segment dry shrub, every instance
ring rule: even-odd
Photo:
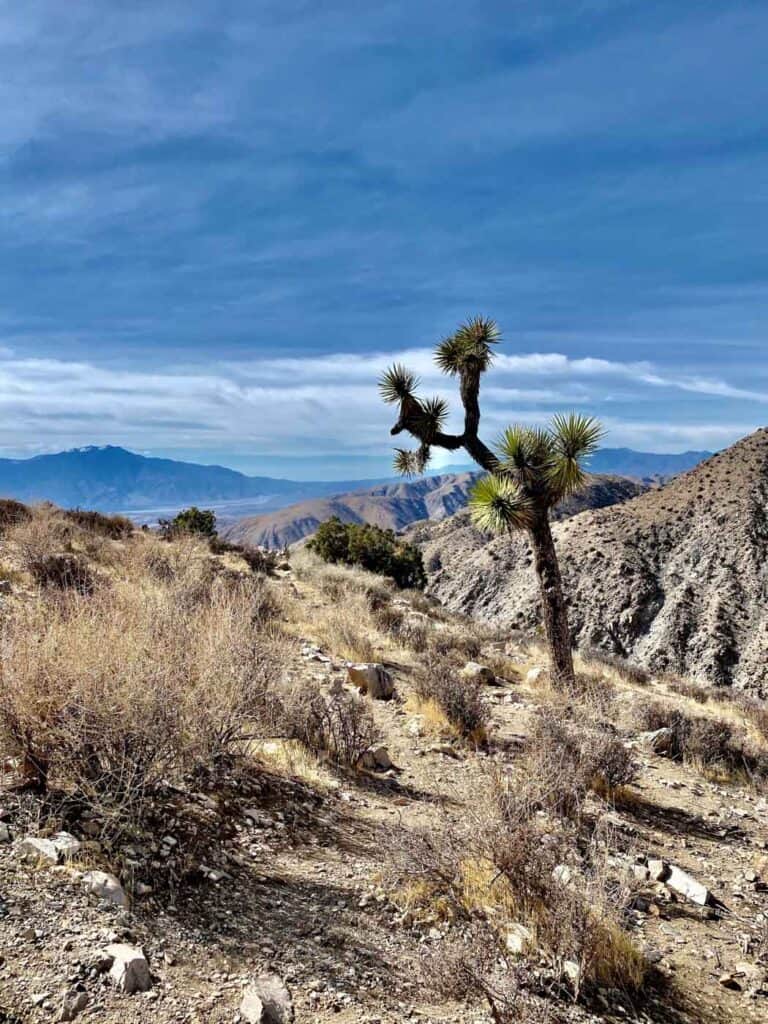
[[[61,510],[60,514],[67,520],[73,523],[83,531],[114,540],[119,540],[127,538],[133,533],[134,525],[127,517],[119,515],[107,515],[94,511],[89,511],[78,509]]]
[[[583,658],[613,670],[621,680],[636,686],[646,686],[650,683],[651,675],[648,671],[641,667],[633,664],[621,657],[594,648],[590,648],[583,652]]]
[[[584,725],[554,710],[544,708],[537,716],[527,742],[524,757],[524,769],[529,782],[526,797],[534,801],[536,807],[561,817],[579,820],[587,794],[590,790],[610,799],[622,787],[629,785],[637,776],[638,768],[629,751],[620,738],[607,729]]]
[[[309,751],[342,767],[354,767],[368,748],[376,742],[379,736],[369,709],[358,696],[340,688],[325,696],[318,686],[306,686],[294,688],[285,698],[280,714],[280,724],[287,738],[300,741]]]
[[[429,640],[432,631],[430,625],[427,621],[416,617],[418,613],[409,615],[405,608],[388,603],[376,607],[372,609],[374,620],[378,629],[391,637],[394,641],[416,653],[422,653],[428,648]]]
[[[616,688],[604,676],[581,672],[575,675],[574,683],[568,694],[571,699],[579,710],[582,716],[587,715],[593,720],[611,720],[617,695]]]
[[[518,663],[501,651],[492,651],[483,657],[483,662],[494,674],[498,679],[509,682],[519,682],[521,678],[521,671]]]
[[[96,585],[96,579],[88,563],[82,556],[75,554],[47,554],[27,561],[26,568],[38,586],[56,588],[60,590],[72,590],[84,596],[92,594]]]
[[[429,952],[420,961],[419,972],[422,985],[440,998],[464,1002],[486,1000],[495,1024],[558,1024],[565,1019],[551,1004],[529,990],[535,985],[535,978],[527,965],[510,963],[503,959],[497,937],[487,924],[473,922],[463,930],[462,935],[455,935],[441,944],[439,950]]]
[[[394,585],[383,581],[381,577],[359,567],[323,563],[318,557],[307,551],[300,551],[294,559],[294,571],[298,578],[309,580],[324,594],[333,601],[342,601],[349,600],[351,596],[362,597],[370,611],[390,603],[394,595]]]
[[[702,704],[707,703],[709,699],[710,695],[707,690],[702,687],[692,683],[680,680],[673,680],[668,683],[669,690],[676,695],[688,698]]]
[[[212,772],[239,748],[245,734],[264,729],[271,713],[270,686],[279,669],[279,644],[253,613],[259,602],[259,587],[225,580],[213,587],[206,601],[194,606],[178,603],[176,589],[148,581],[143,587],[129,582],[96,592],[88,599],[72,593],[53,601],[43,595],[18,607],[2,624],[0,656],[0,744],[5,752],[20,755],[28,775],[41,788],[54,785],[71,791],[116,827],[141,820],[152,794],[163,781],[182,778],[201,770]]]
[[[209,538],[209,547],[211,552],[216,555],[233,554],[243,560],[252,572],[265,575],[273,575],[278,563],[278,555],[275,551],[252,546],[230,543],[217,536]]]
[[[637,710],[637,727],[647,731],[669,728],[672,732],[672,739],[668,752],[669,756],[691,765],[701,771],[728,778],[745,778],[762,786],[768,779],[768,756],[764,751],[756,749],[749,743],[743,729],[738,729],[722,718],[691,716],[678,708],[656,701]]]
[[[4,498],[0,500],[0,531],[4,531],[10,527],[16,526],[29,520],[32,516],[32,512],[29,507],[16,500],[8,498]]]
[[[504,939],[507,927],[514,922],[522,924],[532,933],[531,961],[524,956],[515,963],[512,996],[519,994],[518,982],[524,977],[526,987],[564,987],[568,968],[577,968],[569,983],[575,997],[595,985],[611,987],[633,994],[643,986],[646,968],[642,954],[634,947],[623,925],[631,896],[623,878],[614,874],[597,834],[590,835],[572,821],[541,811],[540,790],[536,789],[525,765],[515,777],[494,776],[487,794],[479,793],[462,824],[446,823],[446,829],[408,835],[394,853],[398,876],[419,880],[426,904],[423,910],[434,918],[436,906],[451,907],[443,916],[472,922],[480,916],[489,922],[480,962],[471,940],[457,950],[465,959],[463,970],[473,963],[471,992],[484,996],[501,991],[491,966],[505,956]]]
[[[30,566],[45,559],[53,554],[62,553],[69,553],[73,550],[72,543],[78,529],[75,524],[67,520],[55,507],[48,505],[41,505],[32,509],[29,517],[21,520],[7,530],[6,539],[9,550],[15,551],[22,568],[31,572]]]
[[[487,741],[487,728],[490,721],[490,711],[483,698],[481,685],[474,681],[464,679],[453,664],[444,659],[430,658],[415,671],[412,683],[414,690],[421,701],[437,705],[461,737],[478,745]]]
[[[437,658],[445,659],[449,658],[457,662],[462,661],[476,660],[480,657],[482,650],[482,643],[478,636],[469,629],[461,627],[447,627],[435,632],[432,637],[429,645],[430,649]]]

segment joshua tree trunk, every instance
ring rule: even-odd
[[[538,512],[529,532],[534,553],[535,568],[539,583],[542,603],[545,632],[551,660],[553,683],[558,689],[569,690],[574,686],[575,681],[568,614],[563,592],[561,576],[547,509]]]

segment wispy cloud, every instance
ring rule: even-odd
[[[152,447],[262,452],[266,454],[299,451],[387,453],[392,412],[379,401],[375,381],[393,359],[413,367],[421,376],[425,393],[435,390],[454,401],[453,427],[460,429],[460,410],[451,382],[437,372],[429,349],[417,349],[386,354],[335,353],[324,357],[263,359],[223,365],[215,372],[201,368],[147,372],[80,361],[20,358],[7,350],[0,357],[0,444],[7,451],[59,448],[64,444],[118,443],[141,448]],[[612,404],[612,389],[618,379],[635,390],[637,408],[669,400],[675,392],[695,391],[701,395],[738,399],[734,406],[743,413],[745,400],[759,405],[768,401],[768,394],[748,392],[721,381],[669,377],[658,373],[652,365],[595,359],[571,359],[561,354],[532,354],[499,358],[484,390],[484,428],[492,438],[508,421],[541,422],[560,409],[580,407],[603,417],[609,429],[609,443],[621,444],[646,439],[667,449],[708,438],[708,443],[726,443],[759,423],[759,416],[716,424],[691,420],[674,423],[616,416]]]
[[[508,341],[485,391],[487,427],[573,405],[611,417],[612,440],[633,443],[657,421],[657,443],[673,448],[699,429],[715,429],[722,444],[764,416],[768,379],[763,355],[768,324],[764,226],[768,209],[768,144],[757,116],[768,98],[762,63],[768,40],[768,12],[761,1],[651,4],[638,0],[531,1],[446,5],[438,0],[388,0],[383,4],[166,0],[116,4],[33,0],[0,6],[2,219],[0,235],[0,323],[16,358],[0,357],[0,443],[13,450],[110,439],[144,447],[174,443],[201,452],[234,446],[301,452],[339,445],[374,450],[386,433],[387,419],[371,384],[394,351],[413,364],[430,390],[450,391],[431,363],[428,346],[465,316],[484,310],[500,320]]]

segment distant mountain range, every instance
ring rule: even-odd
[[[440,520],[466,506],[470,488],[481,473],[462,473],[441,475],[374,487],[336,496],[305,501],[274,512],[245,518],[235,523],[225,531],[226,538],[235,542],[278,549],[311,535],[321,523],[334,516],[348,523],[371,523],[386,529],[402,530],[416,521],[424,519]]]
[[[115,446],[83,448],[21,460],[0,459],[0,494],[28,502],[47,500],[61,506],[125,512],[138,521],[150,522],[163,515],[172,515],[191,504],[204,505],[215,510],[223,519],[232,519],[257,511],[279,508],[290,503],[361,487],[362,481],[303,482],[251,476],[217,465],[204,465],[143,456]]]
[[[0,494],[29,502],[48,500],[62,506],[126,512],[138,522],[153,522],[193,503],[214,509],[223,523],[305,502],[342,495],[346,504],[348,492],[367,491],[370,497],[395,502],[401,499],[417,503],[418,518],[431,517],[443,502],[447,514],[456,509],[454,488],[461,489],[472,476],[466,469],[454,474],[449,472],[405,485],[388,480],[311,481],[303,482],[247,475],[221,466],[197,464],[142,456],[117,446],[84,448],[25,459],[0,459]],[[637,452],[627,449],[603,449],[594,457],[590,468],[595,472],[656,482],[694,466],[709,454],[701,451],[670,455]],[[393,506],[387,517],[398,529],[407,524],[404,515]],[[367,507],[367,514],[374,515],[368,499],[352,502],[353,508]],[[325,517],[330,506],[314,509]],[[376,494],[379,484],[393,490]],[[287,520],[283,517],[279,530],[283,530]],[[411,488],[406,496],[399,488]]]

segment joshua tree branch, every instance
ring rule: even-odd
[[[465,414],[464,434],[449,434],[439,431],[426,435],[419,415],[420,409],[415,399],[402,401],[398,423],[390,430],[393,436],[405,431],[422,443],[452,451],[463,448],[475,462],[488,472],[493,473],[499,469],[499,461],[492,451],[480,439],[478,435],[480,418],[479,395],[480,381],[480,369],[470,364],[460,372],[460,395]]]

